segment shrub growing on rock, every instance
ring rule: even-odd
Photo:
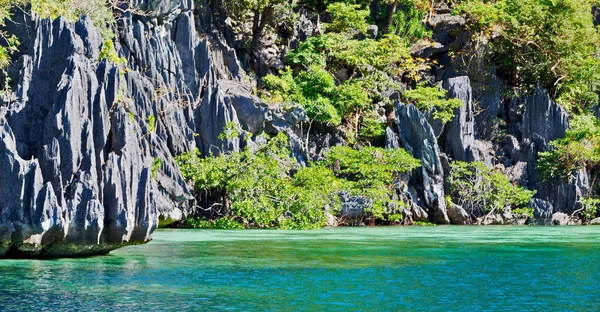
[[[498,72],[508,73],[505,79],[525,90],[532,90],[539,81],[547,89],[553,91],[557,96],[557,101],[569,110],[577,112],[598,102],[597,91],[600,84],[600,60],[596,57],[600,46],[600,34],[594,24],[593,7],[597,1],[585,0],[559,0],[555,1],[537,0],[500,0],[496,1],[478,0],[457,0],[456,13],[465,14],[468,18],[468,25],[474,33],[490,38],[494,53],[494,60],[499,68]]]
[[[203,158],[195,151],[181,155],[177,160],[184,178],[193,184],[198,193],[208,198],[219,198],[210,210],[219,218],[224,216],[248,227],[267,228],[273,227],[299,229],[315,228],[323,226],[326,220],[324,210],[327,206],[334,213],[341,210],[340,192],[347,192],[354,196],[364,196],[374,204],[366,210],[367,215],[373,218],[386,218],[387,204],[392,202],[392,194],[393,182],[397,175],[410,171],[419,166],[419,161],[413,158],[404,150],[387,150],[372,147],[359,150],[354,150],[348,147],[335,147],[327,155],[325,161],[314,163],[307,167],[299,167],[290,155],[285,134],[279,134],[253,151],[247,149],[218,156]],[[216,221],[203,221],[194,223],[201,227],[216,226]]]
[[[517,211],[524,212],[523,208],[526,208],[529,201],[533,196],[535,192],[513,185],[503,173],[486,167],[482,162],[466,162],[456,161],[451,164],[451,170],[449,174],[449,181],[451,193],[455,203],[461,206],[472,215],[479,216],[484,213],[501,212],[507,207]]]

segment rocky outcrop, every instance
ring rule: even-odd
[[[590,221],[589,222],[588,224],[591,225],[600,225],[600,218],[596,218]]]
[[[567,180],[558,179],[550,181],[542,180],[536,168],[536,164],[539,152],[548,151],[550,141],[564,137],[565,133],[569,128],[568,115],[559,105],[552,101],[547,91],[538,86],[533,94],[527,97],[524,102],[524,108],[522,120],[522,143],[524,156],[522,158],[527,160],[528,166],[529,188],[537,191],[536,197],[550,203],[554,208],[555,212],[571,213],[578,209],[578,199],[589,192],[589,179],[587,172],[581,170]]]
[[[465,76],[450,78],[445,85],[448,90],[448,96],[462,100],[462,106],[455,110],[455,117],[445,126],[445,140],[446,152],[452,159],[460,161],[474,161],[474,154],[472,149],[475,142],[474,131],[474,118],[472,102],[472,92],[469,77]]]
[[[451,224],[460,225],[466,225],[471,223],[470,217],[468,213],[461,207],[457,205],[453,204],[452,205],[448,205],[447,209],[448,211],[448,216]]]
[[[396,103],[396,127],[395,131],[388,131],[387,148],[393,148],[397,146],[403,147],[414,157],[421,160],[422,167],[415,170],[414,176],[411,184],[417,188],[418,197],[422,200],[421,204],[426,208],[431,221],[440,224],[448,224],[450,221],[447,214],[444,193],[444,174],[440,158],[440,153],[435,134],[431,126],[427,121],[426,117],[413,105],[405,105],[398,101]],[[396,145],[395,137],[400,144]]]
[[[484,216],[477,219],[477,224],[480,225],[525,225],[528,221],[528,216],[522,215],[513,214],[509,211],[506,211],[500,214],[489,214]]]
[[[348,224],[358,224],[362,219],[364,215],[366,210],[372,206],[372,200],[363,196],[353,196],[347,192],[340,192],[339,196],[341,204],[340,218]]]
[[[547,91],[540,86],[538,86],[533,93],[525,99],[522,126],[522,135],[525,140],[530,140],[536,143],[540,149],[545,149],[550,141],[563,137],[566,131],[569,127],[568,120],[568,114],[561,107],[551,100],[550,96]]]
[[[565,213],[559,212],[552,214],[551,224],[554,225],[562,226],[575,225],[581,225],[581,221],[577,219],[572,218],[572,217]]]
[[[86,17],[72,24],[61,18],[51,20],[17,12],[6,30],[18,36],[22,44],[17,60],[9,70],[15,82],[14,92],[0,104],[0,221],[0,255],[41,257],[76,256],[104,253],[120,246],[147,242],[160,220],[179,220],[191,212],[189,201],[193,198],[174,161],[173,157],[196,148],[205,154],[242,148],[244,142],[240,140],[221,141],[218,136],[229,122],[238,122],[242,134],[258,134],[264,131],[270,117],[267,107],[242,84],[243,74],[233,52],[218,35],[200,37],[196,29],[193,1],[140,1],[133,4],[147,13],[142,16],[125,13],[119,21],[120,38],[116,45],[117,54],[126,60],[125,64],[115,64],[99,58],[104,40]]]

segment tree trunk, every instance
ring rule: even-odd
[[[251,48],[251,52],[255,52],[259,46],[260,44],[261,29],[260,31],[261,16],[260,11],[257,9],[253,11],[254,16],[253,19],[252,37]]]
[[[386,30],[387,33],[389,33],[393,23],[393,19],[395,14],[397,10],[398,2],[398,0],[395,0],[392,5],[390,9]]]
[[[252,41],[251,46],[252,52],[258,52],[260,49],[260,40],[268,21],[270,20],[274,10],[273,6],[268,6],[262,9],[262,13],[259,9],[254,10],[253,28]]]

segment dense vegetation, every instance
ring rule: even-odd
[[[432,67],[437,65],[435,60],[415,58],[410,53],[411,45],[419,41],[426,42],[432,34],[425,23],[433,12],[433,2],[417,0],[380,0],[381,12],[371,12],[371,1],[351,0],[307,1],[297,4],[326,17],[321,32],[303,42],[285,56],[287,67],[281,72],[261,77],[261,95],[267,102],[301,106],[305,109],[311,122],[323,123],[338,127],[345,132],[348,144],[357,150],[347,148],[344,153],[359,152],[367,146],[380,145],[385,134],[386,118],[377,107],[391,107],[390,93],[397,92],[404,103],[411,103],[432,118],[445,123],[453,119],[456,108],[460,107],[460,101],[448,98],[445,90],[431,82],[426,73]],[[490,61],[496,68],[509,94],[525,94],[539,84],[551,91],[553,98],[573,115],[572,128],[565,138],[553,142],[551,151],[540,154],[539,168],[545,178],[567,179],[575,170],[586,169],[593,173],[594,185],[598,161],[598,121],[589,113],[598,103],[600,37],[593,21],[592,8],[597,1],[560,0],[556,1],[536,0],[456,0],[449,3],[455,14],[465,15],[472,44],[486,47]],[[513,185],[501,172],[490,169],[480,163],[454,162],[450,176],[451,196],[473,216],[511,208],[514,212],[532,214],[527,205],[534,192]],[[279,1],[241,1],[229,8],[238,15],[249,8],[254,14],[251,50],[257,52],[259,36],[268,31],[268,19],[284,18],[285,14],[275,14],[279,10],[292,12],[289,4]],[[592,193],[589,199],[581,199],[589,218],[597,205]],[[379,26],[379,34],[370,33],[367,27],[373,23]],[[456,56],[472,52],[456,50],[448,54]]]
[[[540,153],[540,157],[538,163],[538,168],[544,179],[552,181],[556,181],[567,180],[573,177],[577,171],[583,170],[591,173],[592,180],[590,186],[590,190],[589,194],[583,194],[587,197],[581,199],[582,207],[582,217],[586,220],[590,220],[599,215],[600,211],[600,201],[597,197],[596,187],[596,181],[600,168],[600,120],[589,113],[583,115],[575,116],[571,122],[571,129],[567,131],[565,137],[551,142],[551,147],[550,151]]]
[[[369,148],[354,150],[348,147],[335,147],[327,155],[325,160],[306,167],[300,167],[290,155],[286,136],[280,133],[253,151],[248,148],[243,151],[224,154],[217,157],[201,158],[197,150],[180,156],[177,160],[185,178],[193,182],[199,197],[210,198],[218,198],[216,206],[209,209],[211,221],[196,218],[187,221],[187,226],[210,228],[231,228],[240,226],[260,228],[269,227],[302,229],[320,227],[326,224],[326,213],[336,214],[343,208],[339,193],[346,192],[356,196],[362,196],[372,204],[366,213],[367,218],[375,218],[385,220],[397,220],[401,218],[394,209],[403,204],[392,200],[393,184],[395,179],[399,174],[409,172],[419,166],[419,162],[403,150],[386,150],[379,148]]]
[[[486,213],[502,212],[505,208],[509,208],[515,213],[524,213],[533,217],[533,212],[527,208],[528,202],[535,193],[518,186],[513,185],[502,172],[496,171],[489,168],[480,162],[473,162],[469,163],[456,161],[451,164],[451,170],[449,176],[449,183],[451,186],[451,196],[455,199],[456,203],[461,206],[471,215],[476,216]]]
[[[458,0],[455,12],[465,14],[469,17],[469,26],[477,35],[489,39],[495,56],[495,62],[499,67],[498,73],[506,73],[505,78],[518,88],[528,91],[539,82],[546,88],[553,91],[559,103],[571,111],[578,113],[598,103],[597,91],[600,84],[600,62],[597,56],[600,46],[600,37],[597,29],[594,25],[593,7],[598,1],[588,0],[499,0],[495,1],[475,0]]]
[[[379,12],[372,12],[371,0],[290,1],[276,0],[222,1],[227,15],[240,22],[248,40],[246,52],[254,63],[261,47],[261,37],[277,31],[273,25],[296,18],[299,6],[324,18],[318,32],[285,54],[285,70],[257,78],[259,95],[268,103],[304,107],[311,124],[316,123],[339,128],[348,144],[332,148],[321,161],[301,167],[292,158],[285,138],[280,135],[270,139],[256,150],[247,150],[202,159],[196,151],[182,155],[178,160],[185,177],[194,183],[199,197],[217,203],[211,209],[210,221],[202,219],[189,219],[189,227],[244,227],[310,228],[324,225],[326,218],[325,208],[334,215],[341,209],[340,192],[368,198],[372,202],[366,217],[386,221],[399,220],[398,210],[403,204],[395,199],[393,185],[400,174],[409,172],[420,165],[403,150],[382,150],[386,128],[391,122],[386,115],[393,109],[393,99],[412,104],[431,118],[446,123],[451,121],[461,101],[447,97],[447,92],[434,82],[428,70],[438,65],[435,60],[416,57],[410,53],[412,45],[429,41],[432,33],[427,24],[432,15],[434,2],[423,0],[379,0]],[[453,0],[448,2],[454,14],[465,16],[471,43],[485,47],[490,62],[509,90],[507,94],[525,94],[539,84],[551,91],[552,97],[572,114],[571,128],[564,138],[552,142],[550,151],[541,153],[538,168],[544,179],[568,179],[581,169],[592,173],[592,190],[582,202],[584,218],[590,219],[600,212],[595,184],[600,158],[600,123],[594,114],[598,106],[598,88],[600,84],[600,36],[594,24],[593,8],[597,0]],[[478,163],[454,162],[450,176],[453,199],[473,214],[489,213],[509,207],[523,212],[533,192],[512,185],[503,174]],[[61,16],[73,22],[83,15],[88,16],[102,35],[104,42],[99,58],[120,64],[124,63],[115,50],[117,22],[126,1],[36,0],[0,0],[0,21],[6,22],[15,6],[30,6],[33,13],[43,17],[55,18]],[[0,68],[7,69],[19,45],[17,37],[0,32],[3,41],[0,47]],[[453,57],[470,53],[455,47],[447,54]],[[154,116],[148,116],[150,132],[156,131]],[[158,158],[153,165],[153,175],[161,165]],[[245,31],[244,20],[251,20],[251,29]],[[379,25],[376,33],[368,25]]]
[[[407,83],[414,83],[421,80],[421,72],[429,68],[424,59],[415,58],[410,55],[410,43],[412,39],[426,36],[422,22],[411,15],[410,24],[404,16],[399,17],[395,29],[378,37],[364,37],[357,34],[366,32],[370,11],[366,4],[354,4],[343,2],[333,2],[327,6],[325,11],[330,17],[330,22],[325,24],[324,34],[312,37],[301,43],[298,49],[289,52],[286,57],[288,68],[279,75],[268,75],[262,79],[266,93],[264,97],[268,102],[284,102],[297,104],[305,108],[311,120],[334,125],[343,125],[352,144],[370,142],[383,135],[385,127],[385,117],[377,113],[375,104],[392,105],[391,101],[384,94],[402,91]],[[452,118],[454,109],[460,105],[460,101],[446,99],[446,93],[435,86],[420,84],[416,89],[403,93],[405,98],[426,112],[432,111],[435,118],[447,122]],[[409,12],[414,12],[415,8],[411,6]]]

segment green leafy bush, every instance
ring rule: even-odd
[[[598,3],[590,0],[499,0],[495,1],[479,0],[458,0],[456,9],[457,13],[465,14],[469,20],[468,25],[475,33],[490,38],[499,74],[504,72],[506,81],[516,82],[518,86],[526,90],[532,89],[540,81],[546,89],[556,92],[558,102],[571,111],[577,112],[597,103],[598,99],[596,92],[600,83],[600,60],[596,57],[600,46],[600,34],[595,26],[592,7]]]
[[[571,122],[571,129],[567,131],[565,137],[551,142],[551,150],[547,152],[540,152],[537,167],[544,179],[566,179],[579,169],[585,169],[593,171],[595,176],[600,164],[600,121],[591,114],[575,116]]]
[[[456,161],[451,164],[451,170],[449,176],[449,181],[452,196],[455,203],[461,206],[468,212],[475,215],[492,212],[492,211],[501,212],[504,208],[509,207],[515,211],[526,211],[521,209],[526,208],[529,201],[533,196],[535,192],[513,185],[503,173],[487,168],[482,162],[464,162]]]
[[[428,12],[424,11],[422,5],[420,6],[409,0],[405,0],[404,2],[392,18],[392,27],[389,31],[403,38],[407,43],[411,44],[421,39],[431,37],[432,31],[427,29],[423,22],[423,20]]]
[[[367,113],[360,122],[360,129],[358,134],[361,141],[372,142],[379,146],[383,146],[385,143],[386,127],[387,127],[386,123],[381,121],[379,116],[375,114],[371,113]]]
[[[270,96],[265,97],[266,100],[273,102],[290,102],[295,103],[303,107],[306,111],[309,118],[316,121],[337,125],[341,124],[342,120],[340,113],[333,104],[337,87],[332,75],[323,69],[317,66],[312,66],[306,71],[304,71],[294,78],[289,68],[280,75],[282,76],[268,75],[263,78],[264,87],[270,92]]]
[[[413,104],[422,111],[425,112],[431,111],[433,118],[441,121],[445,123],[449,122],[455,115],[454,110],[462,106],[462,101],[458,99],[447,99],[447,91],[441,88],[441,86],[430,87],[420,84],[414,89],[405,91],[402,95],[404,99]]]
[[[157,172],[160,170],[163,164],[163,163],[162,159],[158,158],[154,158],[153,163],[151,169],[151,175],[152,179],[155,179],[156,177]]]
[[[272,227],[297,229],[318,228],[325,224],[324,208],[328,207],[334,213],[341,209],[339,193],[345,191],[358,196],[369,197],[374,203],[370,214],[375,218],[385,218],[387,211],[387,203],[391,202],[393,180],[398,174],[410,171],[419,166],[419,161],[414,159],[404,150],[386,150],[379,148],[366,148],[362,150],[355,150],[345,147],[335,147],[327,155],[325,161],[312,164],[308,167],[299,167],[291,157],[286,135],[280,134],[254,151],[247,150],[222,155],[215,157],[201,158],[197,151],[184,154],[177,158],[177,162],[185,179],[192,182],[199,194],[204,194],[209,198],[221,196],[221,201],[225,206],[224,213],[220,216],[236,220],[247,227],[268,228]]]
[[[420,166],[420,161],[412,157],[409,153],[402,149],[395,149],[389,150],[373,147],[367,147],[357,150],[344,146],[335,146],[325,155],[325,162],[327,166],[333,168],[336,175],[349,181],[352,185],[352,193],[365,196],[369,198],[373,201],[373,205],[371,213],[375,218],[384,218],[387,210],[388,203],[392,203],[393,191],[393,182],[400,174],[412,171]]]
[[[294,160],[290,158],[290,152],[287,146],[287,137],[281,134],[273,138],[253,152],[248,149],[241,152],[235,152],[214,157],[201,158],[197,151],[181,155],[177,160],[184,177],[193,182],[197,190],[213,194],[222,194],[224,203],[230,203],[224,216],[238,220],[248,227],[264,228],[268,227],[289,228],[312,228],[324,225],[325,219],[323,208],[329,202],[335,207],[335,201],[330,196],[335,190],[333,185],[326,179],[322,180],[329,183],[329,187],[319,186],[315,178],[326,176],[326,172],[319,175],[311,175],[299,170],[299,180],[295,181],[291,176],[291,172],[296,166]],[[302,186],[311,181],[311,189]]]
[[[581,197],[580,202],[582,205],[582,210],[580,213],[581,218],[585,221],[590,221],[597,217],[599,215],[600,209],[600,199],[594,198],[582,198]]]
[[[352,28],[362,32],[366,31],[368,24],[365,19],[370,15],[370,10],[362,10],[360,5],[343,3],[343,2],[331,3],[327,8],[327,12],[331,17],[332,21],[326,27],[327,31],[332,32],[343,32],[350,31]]]
[[[11,64],[11,57],[18,49],[20,43],[17,37],[9,34],[5,31],[0,31],[0,37],[2,41],[2,45],[0,45],[0,69],[3,69],[7,67]],[[11,19],[11,10],[16,6],[23,5],[25,2],[25,0],[0,0],[0,26],[4,26],[6,22]]]
[[[395,34],[386,34],[377,39],[357,39],[354,30],[365,28],[367,24],[368,10],[362,8],[368,7],[368,2],[352,1],[329,2],[327,12],[333,17],[327,33],[309,38],[296,49],[287,54],[286,59],[291,68],[286,69],[278,75],[268,75],[263,78],[263,85],[266,91],[263,97],[269,102],[294,102],[304,107],[311,120],[328,123],[336,126],[343,125],[349,141],[353,143],[360,143],[356,138],[369,144],[379,141],[385,129],[382,123],[375,122],[377,114],[374,103],[389,103],[389,99],[381,94],[385,92],[402,89],[400,82],[404,79],[420,80],[420,72],[428,68],[424,61],[411,56],[407,41]]]

